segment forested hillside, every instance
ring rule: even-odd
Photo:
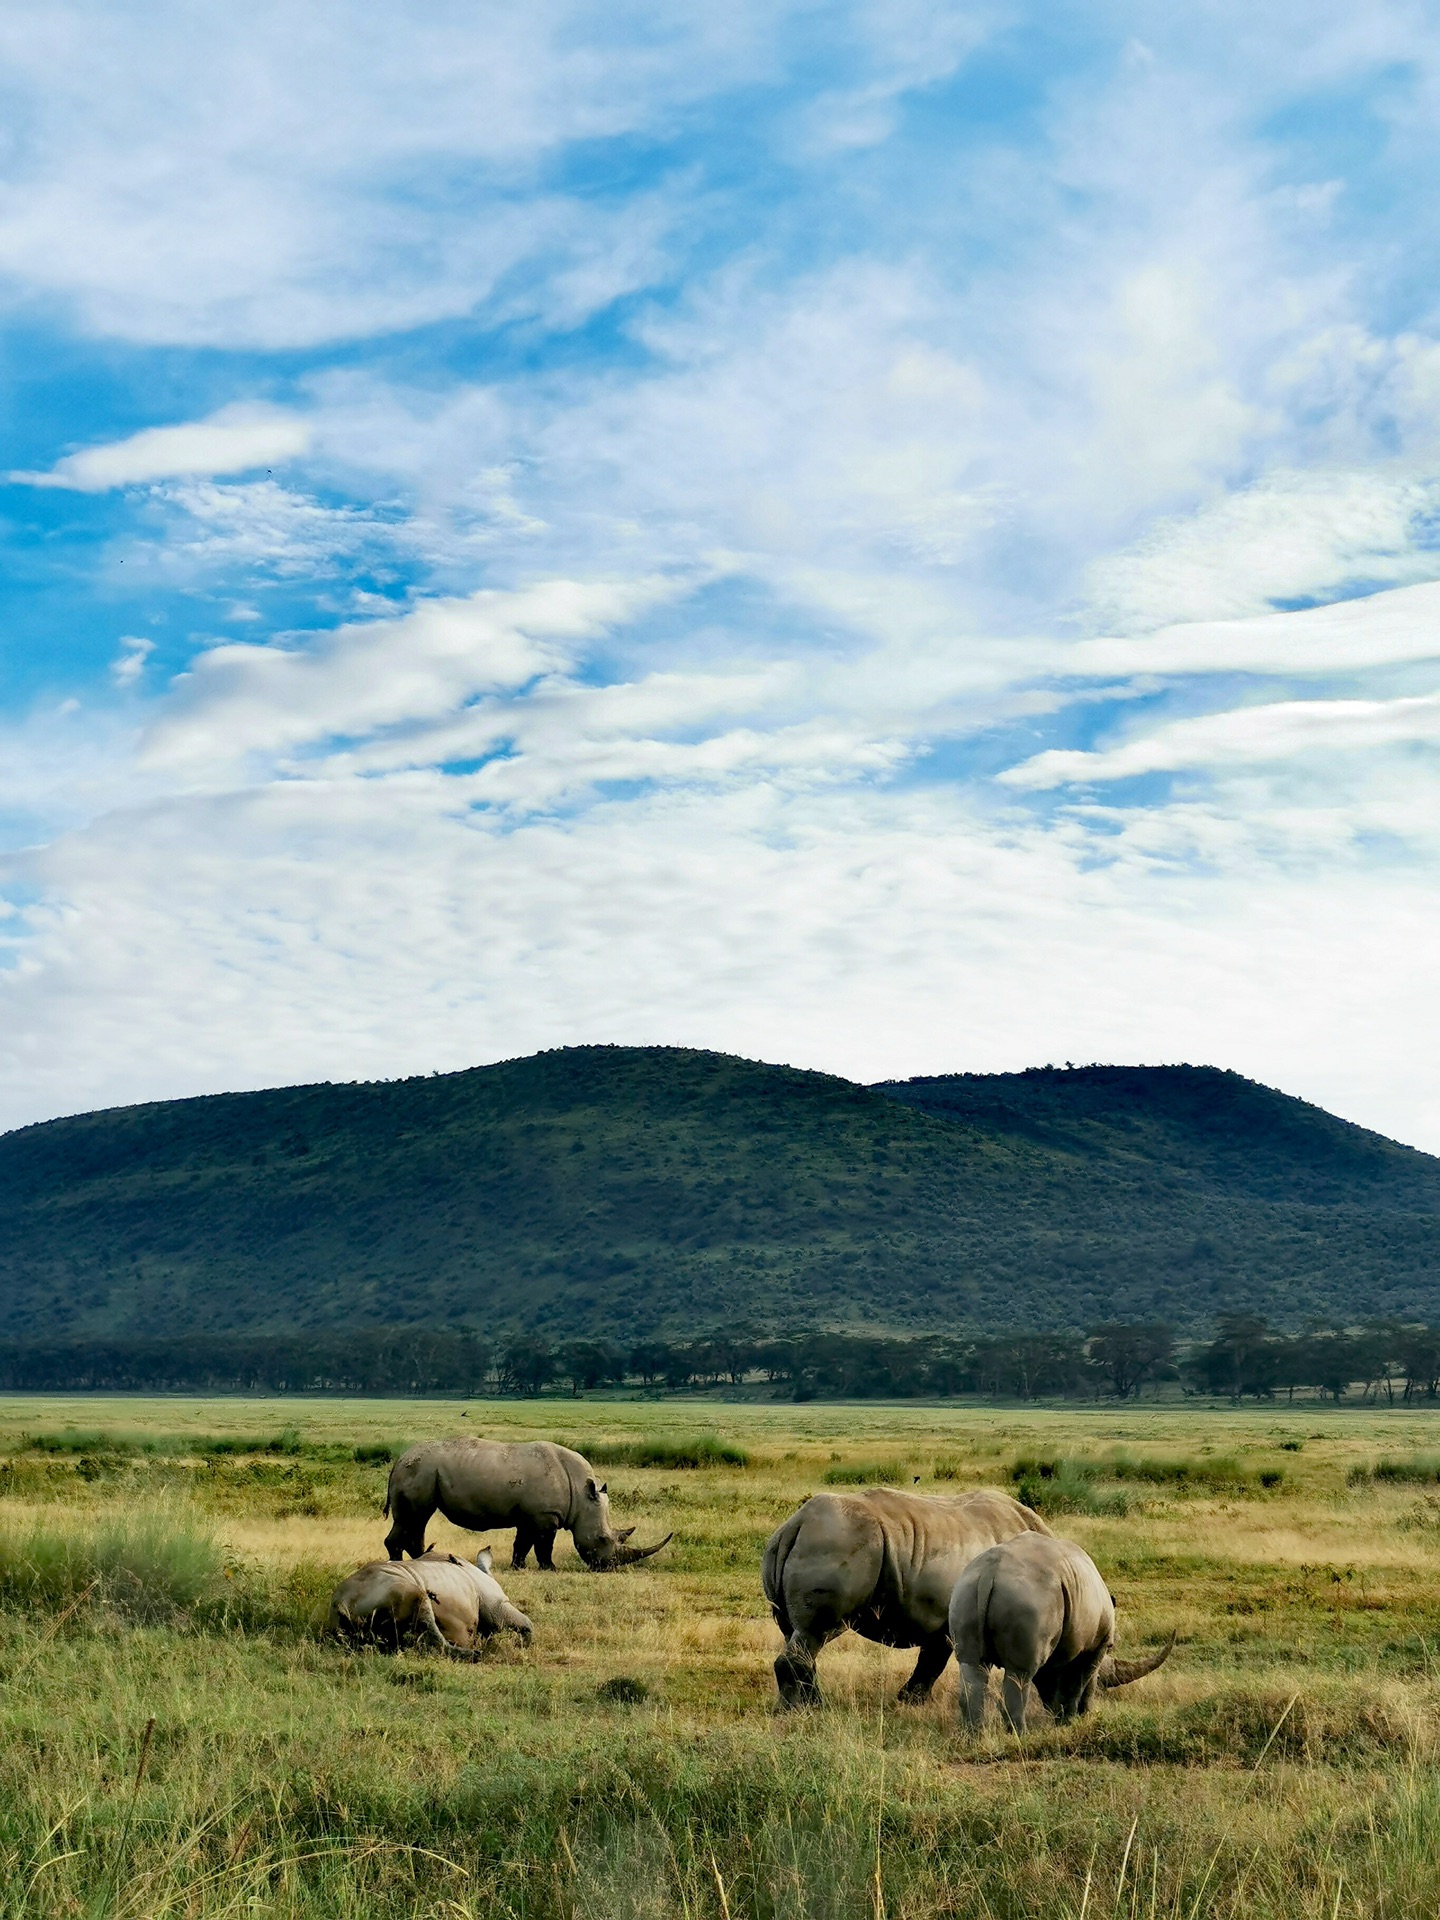
[[[313,1086],[148,1105],[57,1121],[0,1137],[0,1332],[16,1340],[420,1324],[565,1334],[688,1335],[713,1327],[981,1330],[1088,1327],[1103,1320],[1164,1319],[1195,1330],[1237,1307],[1295,1327],[1307,1318],[1440,1317],[1440,1163],[1233,1075],[1207,1069],[1099,1068],[927,1079],[867,1089],[836,1078],[683,1049],[577,1048],[461,1073],[391,1083]]]

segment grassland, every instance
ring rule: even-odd
[[[862,1920],[891,1916],[1417,1916],[1440,1911],[1440,1415],[1405,1411],[998,1411],[883,1407],[87,1400],[0,1403],[0,1916],[376,1916]],[[827,1707],[781,1719],[772,1712],[774,1635],[758,1591],[758,1555],[771,1526],[817,1485],[889,1476],[927,1492],[1015,1481],[1017,1471],[1101,1562],[1119,1601],[1124,1650],[1180,1629],[1171,1665],[1074,1726],[966,1742],[954,1726],[953,1679],[921,1710],[892,1704],[909,1661],[848,1636],[821,1657]],[[554,1572],[503,1576],[538,1629],[532,1648],[498,1644],[478,1665],[344,1653],[316,1641],[315,1617],[335,1576],[378,1550],[388,1450],[427,1434],[564,1436],[604,1456],[616,1515],[677,1540],[656,1563],[611,1577],[585,1574],[564,1542]],[[476,1542],[439,1523],[431,1538],[473,1550]]]

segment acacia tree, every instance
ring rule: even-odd
[[[533,1336],[521,1336],[511,1341],[504,1350],[500,1365],[500,1384],[503,1390],[530,1395],[537,1394],[556,1375],[556,1358],[548,1342]]]
[[[1108,1323],[1092,1329],[1087,1338],[1087,1354],[1092,1364],[1099,1369],[1116,1397],[1123,1399],[1137,1395],[1142,1385],[1170,1363],[1174,1344],[1173,1329],[1166,1323]]]

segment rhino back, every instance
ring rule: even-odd
[[[548,1442],[506,1442],[457,1437],[434,1443],[426,1450],[434,1475],[434,1497],[442,1512],[458,1524],[481,1530],[490,1526],[513,1526],[523,1521],[539,1520],[568,1526],[575,1504],[572,1461],[585,1466],[579,1455]]]
[[[1002,1491],[982,1488],[962,1495],[916,1495],[900,1490],[876,1489],[863,1496],[876,1515],[884,1532],[887,1592],[878,1597],[892,1637],[902,1624],[921,1637],[946,1631],[952,1594],[962,1572],[976,1556],[995,1544],[1023,1533],[1050,1534],[1041,1518]]]

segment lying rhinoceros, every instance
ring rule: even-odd
[[[816,1658],[821,1648],[847,1627],[882,1645],[919,1648],[916,1668],[898,1696],[907,1703],[927,1698],[951,1656],[948,1616],[951,1593],[964,1567],[979,1551],[1021,1532],[1049,1533],[1043,1520],[1003,1492],[979,1490],[957,1496],[922,1496],[884,1488],[849,1494],[816,1494],[774,1532],[765,1549],[762,1568],[764,1590],[786,1644],[773,1669],[784,1706],[817,1703]]]
[[[338,1585],[329,1609],[325,1632],[353,1643],[368,1642],[395,1648],[415,1638],[454,1657],[477,1657],[477,1644],[503,1630],[512,1630],[528,1642],[532,1632],[531,1621],[510,1603],[491,1571],[492,1551],[486,1546],[473,1564],[434,1550],[408,1562],[378,1561],[361,1566]]]
[[[983,1552],[969,1563],[955,1586],[949,1610],[950,1632],[961,1674],[961,1713],[972,1731],[983,1726],[989,1669],[1002,1668],[1004,1713],[1013,1731],[1023,1733],[1029,1684],[1058,1721],[1088,1712],[1096,1686],[1107,1689],[1132,1682],[1155,1670],[1168,1657],[1175,1639],[1153,1656],[1127,1662],[1114,1659],[1115,1605],[1095,1564],[1077,1544],[1064,1539],[1027,1534],[1016,1536]]]
[[[392,1560],[423,1553],[427,1523],[436,1509],[457,1526],[478,1531],[515,1527],[511,1568],[522,1569],[532,1546],[541,1569],[552,1569],[555,1533],[570,1530],[579,1557],[593,1570],[611,1569],[646,1559],[661,1549],[671,1536],[644,1550],[624,1546],[634,1528],[617,1531],[611,1525],[606,1487],[579,1453],[549,1442],[509,1443],[460,1437],[414,1446],[392,1467],[383,1511],[393,1520],[384,1544]]]

